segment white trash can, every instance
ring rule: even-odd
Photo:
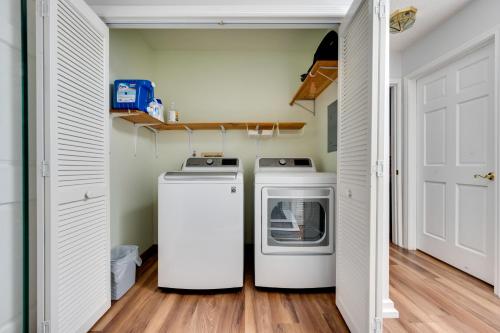
[[[122,245],[116,247],[111,250],[111,296],[112,300],[118,300],[135,284],[136,270],[136,265],[139,266],[143,263],[138,253],[138,246],[132,245]]]

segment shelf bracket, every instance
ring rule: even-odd
[[[158,130],[148,126],[145,127],[152,132],[154,134],[155,138],[155,158],[158,158],[159,156],[158,136],[159,132]]]
[[[187,132],[188,136],[188,142],[189,156],[195,156],[195,154],[193,154],[192,143],[192,136],[193,130],[186,125],[183,125],[183,126]]]
[[[224,157],[225,151],[225,144],[226,134],[226,130],[224,126],[224,125],[221,124],[220,126],[220,130],[222,138],[222,153]]]
[[[138,136],[138,132],[139,128],[143,127],[147,128],[152,131],[156,132],[157,131],[149,126],[159,125],[156,123],[136,123],[138,124],[134,124],[133,131],[134,129],[134,157],[138,156],[137,155],[137,150]],[[157,140],[156,135],[157,135],[155,132],[155,140]],[[156,151],[158,151],[158,147],[156,147]]]
[[[315,100],[312,100],[313,106],[313,108],[311,109],[300,103],[296,101],[295,100],[294,105],[296,105],[307,111],[311,113],[315,116],[316,115],[315,108]]]

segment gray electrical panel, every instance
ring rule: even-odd
[[[328,107],[328,143],[327,148],[328,146],[328,152],[336,152],[337,150],[337,117],[338,113],[337,108],[337,101],[336,101],[331,104]]]

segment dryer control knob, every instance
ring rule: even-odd
[[[213,159],[207,159],[206,162],[207,165],[213,165],[214,162]]]
[[[279,162],[280,165],[286,165],[287,163],[288,162],[284,159],[280,159]]]

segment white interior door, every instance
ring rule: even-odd
[[[43,90],[38,89],[39,100],[43,106],[44,136],[44,158],[46,167],[44,199],[44,276],[45,294],[43,319],[53,333],[87,332],[110,306],[110,268],[109,184],[108,115],[108,29],[83,0],[55,0],[43,2],[48,6],[40,9],[42,17],[39,27],[44,29],[38,36],[44,40],[37,44],[43,48],[37,51],[44,56],[40,71]]]
[[[494,237],[495,193],[496,181],[473,176],[495,172],[495,154],[494,73],[494,48],[491,44],[472,53],[432,74],[417,81],[417,101],[419,144],[418,157],[419,187],[417,248],[489,283],[493,283],[494,275]]]
[[[388,98],[387,44],[387,6],[378,6],[381,2],[372,0],[354,1],[347,18],[347,22],[342,23],[340,36],[341,56],[340,62],[339,105],[338,199],[336,289],[336,303],[346,322],[352,332],[366,332],[381,329],[381,318],[382,298],[381,293],[382,277],[380,264],[382,259],[381,240],[381,228],[383,220],[388,218],[388,171],[383,169],[383,164],[388,165]]]

